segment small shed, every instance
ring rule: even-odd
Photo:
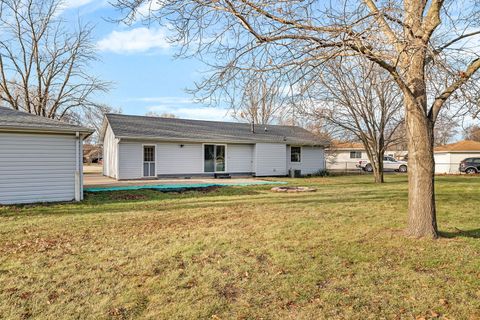
[[[476,157],[480,157],[480,142],[469,140],[464,140],[455,143],[439,146],[434,149],[435,169],[435,174],[455,174],[459,173],[459,165],[461,161],[467,158]]]
[[[90,129],[3,107],[0,107],[0,204],[13,204],[43,202],[68,201],[74,200],[79,201],[83,199],[82,149],[83,139],[92,133]]]

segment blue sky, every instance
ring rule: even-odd
[[[107,0],[67,0],[61,16],[69,23],[75,24],[78,18],[84,23],[91,23],[95,25],[94,35],[100,59],[101,60],[92,64],[91,73],[100,76],[103,80],[114,82],[113,87],[108,94],[96,96],[97,101],[114,107],[121,108],[123,113],[142,115],[149,111],[155,111],[159,113],[172,113],[182,118],[213,120],[231,120],[227,110],[193,103],[192,96],[185,92],[185,88],[192,88],[195,80],[201,80],[201,72],[206,69],[203,64],[195,59],[173,59],[176,48],[166,41],[166,34],[164,29],[153,25],[148,28],[139,23],[129,26],[108,21],[119,17],[119,12],[110,5]]]

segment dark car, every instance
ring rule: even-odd
[[[480,158],[466,158],[460,162],[459,169],[460,172],[463,172],[468,174],[472,174],[479,173],[480,171]]]

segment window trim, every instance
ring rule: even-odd
[[[149,178],[156,177],[158,176],[157,155],[157,145],[155,144],[142,144],[142,164],[141,168],[142,172],[141,176],[145,178]],[[144,161],[145,151],[145,147],[153,147],[154,151],[153,155],[154,157],[154,161],[146,161],[149,162],[153,162],[155,166],[155,175],[153,176],[145,176],[144,173],[144,167],[145,159]]]
[[[212,173],[228,173],[228,163],[227,159],[228,155],[228,145],[223,143],[216,143],[212,142],[214,143],[202,143],[202,167],[201,172],[209,174]],[[218,171],[214,170],[213,172],[206,172],[205,169],[205,145],[211,145],[218,146],[216,145],[224,146],[225,148],[225,166],[224,171]],[[215,166],[214,164],[214,169],[216,169]]]
[[[362,151],[352,150],[353,151],[349,151],[349,158],[352,159],[361,159],[362,157]],[[352,157],[352,153],[356,154],[354,155],[360,155],[357,157],[358,156]]]
[[[302,146],[290,146],[290,163],[302,163]],[[299,157],[299,161],[292,161],[292,148],[299,148],[299,154],[298,152]]]

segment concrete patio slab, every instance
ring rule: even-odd
[[[265,179],[251,178],[240,178],[222,179],[204,178],[182,179],[156,179],[126,180],[119,181],[96,173],[84,174],[84,188],[99,188],[116,187],[137,186],[160,185],[170,185],[174,186],[176,185],[199,184],[219,184],[229,186],[227,185],[250,184],[255,184],[259,182],[265,182],[270,180]]]

